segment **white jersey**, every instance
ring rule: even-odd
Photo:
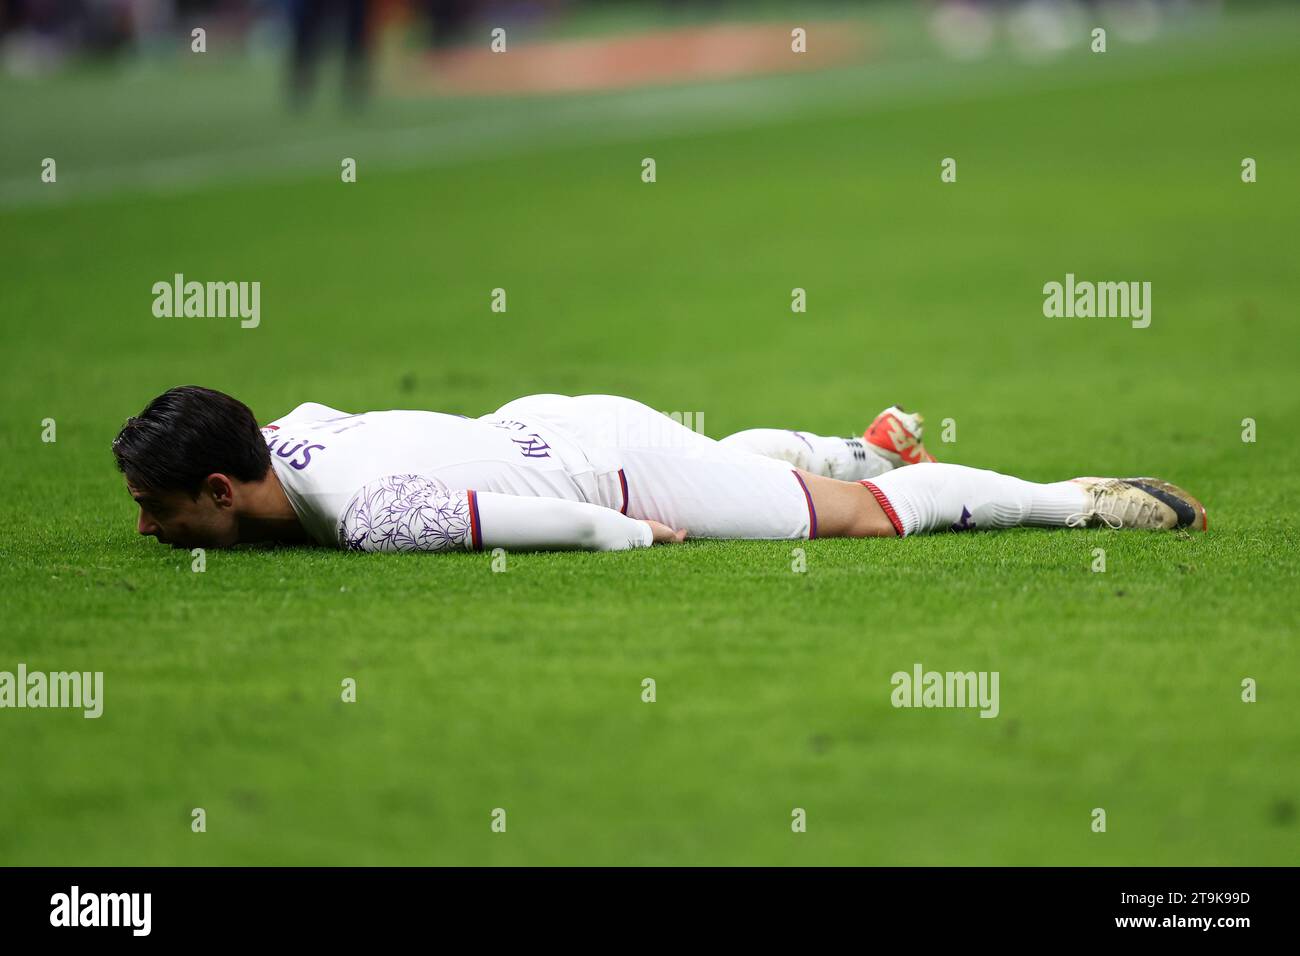
[[[816,515],[808,488],[788,463],[728,448],[637,402],[616,396],[535,395],[514,401],[478,419],[425,411],[381,411],[352,414],[310,402],[263,428],[275,473],[306,532],[321,545],[364,550],[424,550],[563,547],[611,549],[649,545],[651,537],[647,519],[690,532],[691,536],[734,538],[815,538]]]
[[[262,428],[277,476],[302,524],[316,542],[336,547],[343,513],[358,490],[374,480],[396,475],[418,475],[454,489],[589,502],[609,506],[609,493],[617,487],[617,476],[600,477],[574,441],[554,427],[491,415],[476,419],[434,412],[398,410],[351,414],[316,403],[306,403]]]

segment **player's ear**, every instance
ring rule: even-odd
[[[234,485],[230,478],[222,474],[214,473],[205,478],[203,489],[203,494],[208,495],[218,508],[231,507],[234,503]]]

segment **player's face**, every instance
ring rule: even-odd
[[[198,547],[218,548],[231,546],[238,541],[237,527],[231,509],[218,507],[212,496],[202,491],[195,497],[183,492],[155,492],[138,489],[127,483],[128,490],[141,509],[136,529],[142,535],[155,537],[159,542],[183,549]]]

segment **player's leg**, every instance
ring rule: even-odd
[[[634,450],[626,453],[630,516],[656,520],[696,537],[743,538],[889,537],[948,530],[1000,529],[1019,526],[1143,528],[1147,529],[1206,528],[1205,508],[1185,491],[1158,479],[1084,479],[1040,484],[985,470],[931,462],[894,470],[869,481],[847,482],[788,469],[783,463],[749,456],[678,456],[655,450]]]
[[[1208,523],[1204,506],[1184,490],[1156,478],[1084,478],[1041,484],[990,471],[949,464],[924,463],[912,468],[897,470],[862,483],[874,494],[899,535],[948,530],[998,529],[1019,526],[1067,527],[1106,526],[1113,528],[1171,529],[1184,527],[1204,530]]]
[[[1074,481],[1040,485],[988,471],[926,462],[881,473],[868,481],[845,481],[793,469],[779,456],[761,457],[729,441],[715,442],[684,427],[641,403],[614,396],[585,396],[569,399],[536,396],[518,411],[547,415],[579,437],[597,459],[602,446],[617,457],[619,481],[619,504],[630,516],[653,519],[699,538],[791,538],[889,536],[950,529],[1001,528],[1025,524],[1052,526],[1088,523],[1104,512],[1118,526],[1155,526],[1156,499],[1134,488],[1127,495],[1143,504],[1129,516],[1110,499],[1098,506],[1088,488]],[[910,449],[924,454],[918,440]],[[1170,518],[1166,508],[1159,520]]]
[[[892,406],[877,416],[861,438],[847,438],[820,436],[808,432],[765,428],[745,430],[721,439],[720,444],[735,449],[783,461],[812,474],[849,481],[856,481],[875,476],[906,464],[933,460],[922,444],[923,419],[920,415],[906,412],[897,406]]]
[[[718,440],[721,444],[732,449],[784,462],[807,473],[848,481],[870,478],[898,467],[895,463],[860,439],[822,436],[807,432],[760,428],[742,431]]]
[[[775,457],[762,457],[696,433],[639,402],[615,396],[531,396],[498,410],[540,417],[578,437],[594,458],[604,451],[614,457],[619,489],[609,493],[607,505],[687,531],[694,537],[751,538],[865,537],[1020,525],[1142,527],[1206,527],[1205,508],[1183,490],[1155,479],[1084,479],[1040,485],[990,471],[929,462],[880,474],[865,482],[852,482],[796,471]]]
[[[868,481],[849,482],[789,469],[785,463],[747,456],[703,458],[670,455],[658,450],[635,450],[624,453],[630,494],[628,514],[686,530],[689,537],[744,538],[888,537],[951,529],[1002,528],[1023,524],[1064,525],[1087,511],[1087,492],[1073,481],[1043,486],[994,473],[955,465],[923,464],[891,471]]]
[[[810,510],[815,517],[812,527],[816,531],[808,537],[892,537],[897,535],[896,528],[881,503],[865,481],[846,481],[805,473],[800,478],[808,493]]]
[[[945,530],[997,529],[1023,525],[1064,526],[1087,510],[1087,493],[1081,485],[1070,481],[1041,485],[989,471],[950,464],[921,463],[914,467],[890,471],[869,480],[849,483],[809,475],[805,478],[819,521],[819,537],[846,537],[908,535]]]
[[[867,481],[852,484],[812,475],[803,476],[817,520],[818,537],[853,537],[1009,528],[1018,526],[1135,528],[1152,530],[1182,528],[1205,530],[1209,524],[1204,506],[1183,489],[1156,478],[1084,478],[1041,484],[990,471],[949,464],[923,463],[915,467],[896,470]],[[878,508],[863,503],[861,488],[869,492]]]

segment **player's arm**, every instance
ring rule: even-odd
[[[339,545],[345,549],[372,551],[436,551],[504,548],[510,550],[551,550],[562,549],[617,550],[648,546],[656,540],[681,540],[681,534],[592,504],[548,498],[515,496],[484,492],[449,490],[440,480],[405,474],[376,480],[357,491],[345,510],[339,526]]]

